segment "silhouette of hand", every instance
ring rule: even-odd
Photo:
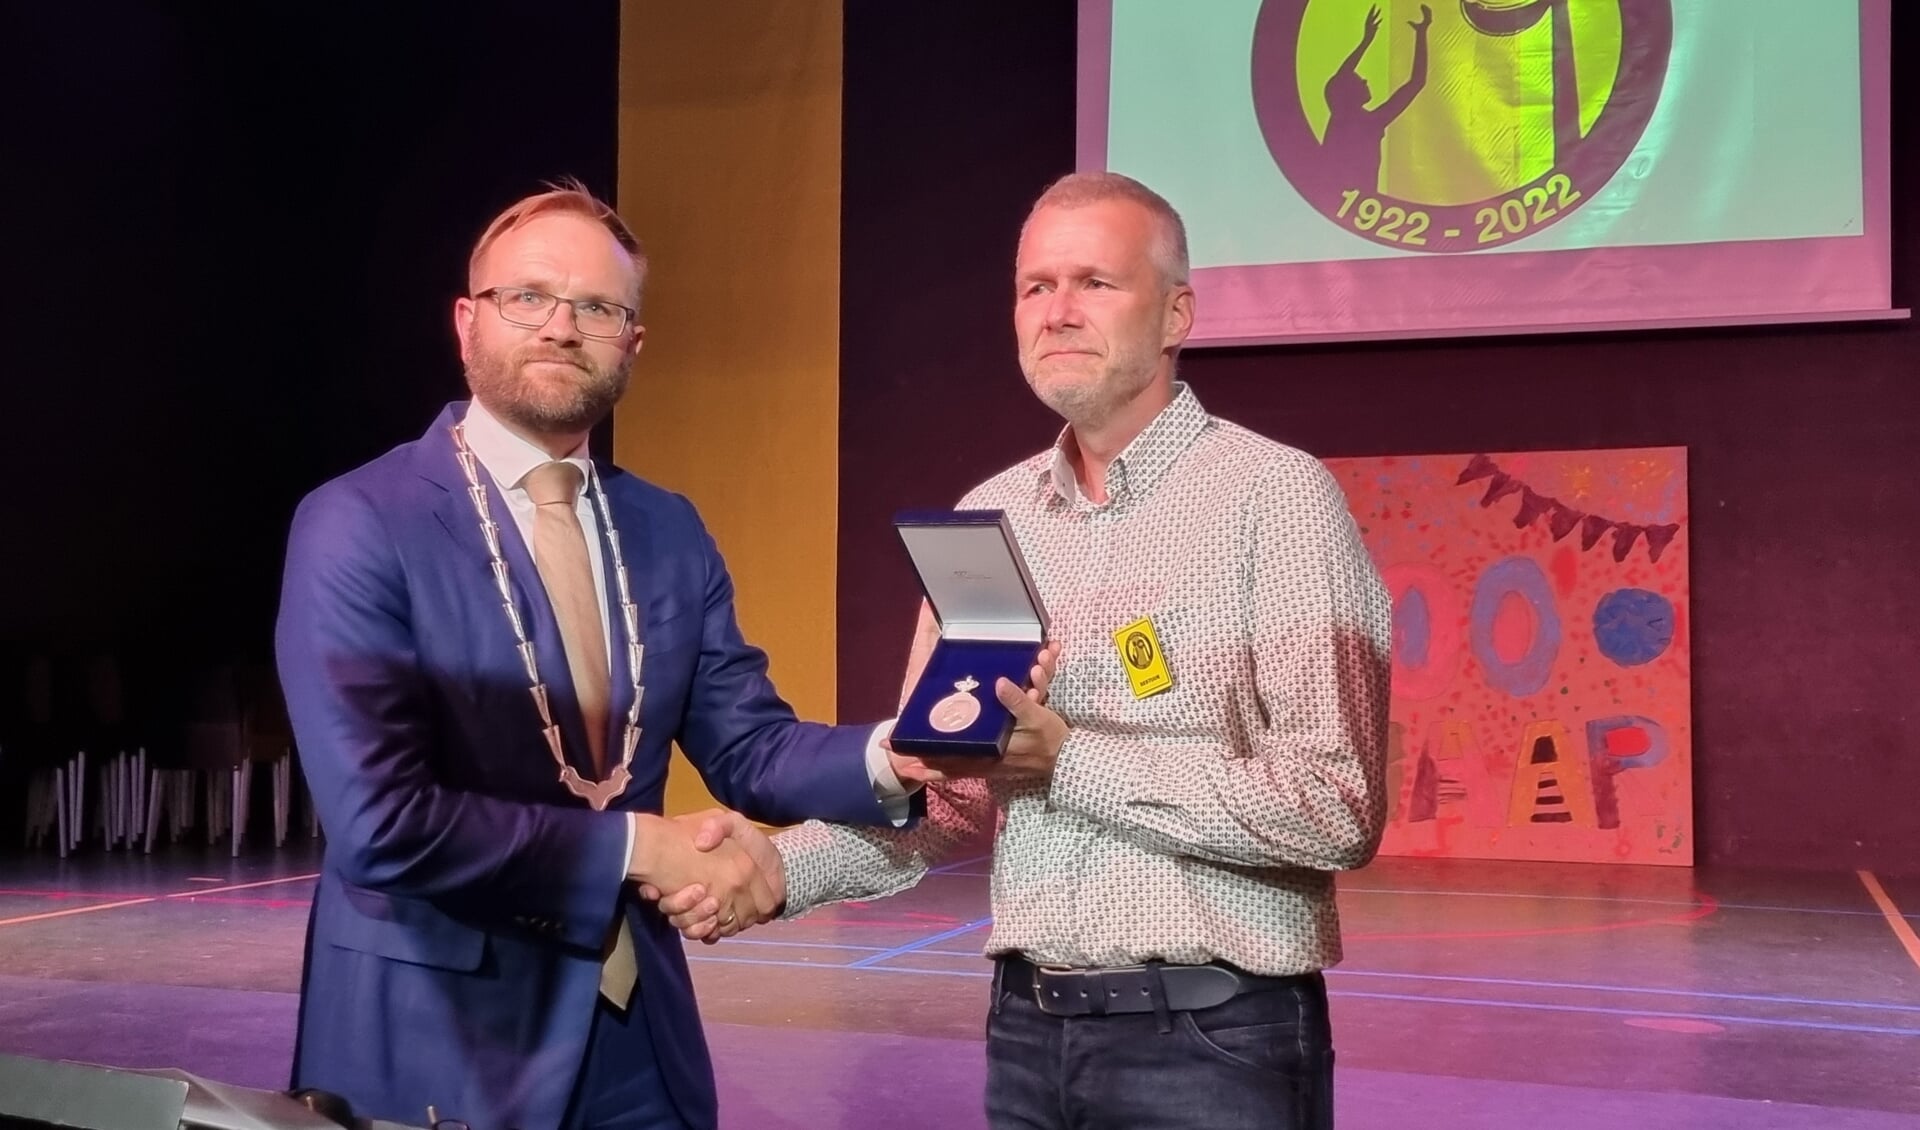
[[[1369,41],[1376,36],[1381,24],[1382,20],[1378,7],[1374,7],[1369,10],[1365,25],[1365,36]]]
[[[1417,32],[1423,32],[1432,24],[1432,9],[1424,3],[1421,7],[1421,18],[1416,21],[1410,21],[1409,26]]]

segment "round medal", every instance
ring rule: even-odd
[[[929,714],[929,724],[938,731],[944,733],[953,733],[965,730],[977,720],[981,712],[981,702],[970,693],[980,685],[969,675],[954,684],[957,693],[947,696],[936,703]]]

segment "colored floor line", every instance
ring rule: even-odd
[[[1634,995],[1649,995],[1746,1002],[1920,1013],[1920,1004],[1906,1004],[1737,993],[1635,986],[1418,973],[1391,972],[1337,968],[1327,972],[1331,978],[1363,977],[1562,990],[1601,992]]]
[[[1740,993],[1634,985],[1624,985],[1342,968],[1327,970],[1328,976],[1338,978],[1356,977],[1636,995],[1667,996],[1695,999],[1916,1013],[1920,1015],[1920,1004]],[[777,941],[743,936],[727,940],[728,947],[743,946],[851,951],[877,953],[888,947],[839,943]],[[983,961],[982,951],[923,948],[911,951],[916,956],[934,956]]]
[[[209,888],[205,887],[68,909],[0,919],[0,928],[169,900],[202,897],[287,883],[308,881],[318,877],[318,873],[313,873]]]
[[[1920,1027],[1907,1028],[1717,1014],[1613,1008],[1598,1006],[1427,996],[1415,994],[1376,993],[1345,990],[1330,990],[1330,997],[1351,998],[1564,1012],[1635,1017],[1683,1019],[1862,1034],[1920,1037]]]
[[[1696,901],[1611,896],[1508,892],[1355,887],[1339,886],[1339,894],[1361,894],[1522,899],[1656,905],[1685,907],[1697,905]],[[1751,904],[1718,902],[1719,909],[1730,910],[1856,916],[1879,916],[1880,911],[1855,909],[1807,907],[1772,904]],[[1920,919],[1920,913],[1904,917]]]
[[[946,940],[966,934],[992,923],[991,917],[984,917],[974,921],[858,960],[852,963],[848,968],[866,968],[893,957],[917,951]]]
[[[1920,1027],[1909,1028],[1702,1013],[1628,1009],[1594,1006],[1336,990],[1330,990],[1330,997],[1372,999],[1461,1006],[1503,1008],[1645,1018],[1685,1019],[1858,1034],[1920,1037]],[[992,973],[980,970],[943,970],[900,966],[852,965],[698,955],[689,954],[689,961],[700,963],[799,968],[829,971],[859,969],[866,971],[915,975],[954,976],[979,979],[989,978]]]
[[[141,898],[119,901],[0,919],[0,928],[74,916],[160,901],[158,895]]]
[[[990,874],[986,872],[964,872],[959,869],[979,863],[989,861],[992,857],[988,855],[964,859],[930,869],[927,874],[955,874],[983,876]]]
[[[1695,901],[1595,895],[1575,895],[1543,893],[1359,887],[1341,886],[1341,894],[1365,894],[1568,901],[1686,907],[1697,906]],[[1719,902],[1721,910],[1871,917],[1885,917],[1884,909],[1861,909]],[[0,888],[0,897],[45,898],[51,899],[94,898],[137,900],[155,897],[130,892],[76,891],[29,888]],[[989,878],[990,872],[964,871],[956,869],[984,861],[988,856],[956,862],[927,872],[954,877]],[[1899,918],[1920,923],[1920,912],[1904,913],[1896,911]],[[195,878],[188,882],[208,881]]]
[[[1858,875],[1870,896],[1878,906],[1903,947],[1916,966],[1920,966],[1920,939],[1871,871],[1861,870]]]

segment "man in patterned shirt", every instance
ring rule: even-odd
[[[1183,224],[1163,198],[1124,176],[1088,172],[1060,180],[1036,202],[1019,240],[1014,320],[1022,366],[1036,394],[1067,421],[1055,446],[971,490],[961,507],[1006,510],[1049,613],[1061,658],[1044,702],[999,688],[1032,740],[996,763],[894,757],[902,779],[927,783],[928,818],[907,832],[809,823],[776,835],[789,917],[833,901],[879,897],[911,886],[944,856],[996,828],[988,952],[996,961],[988,1033],[987,1111],[993,1127],[1324,1127],[1332,1125],[1332,1048],[1323,970],[1341,957],[1332,873],[1368,863],[1383,832],[1391,605],[1333,478],[1316,459],[1207,414],[1173,370],[1195,315]],[[911,688],[939,630],[923,606],[906,684]],[[695,938],[712,928],[692,910],[675,920]],[[662,903],[686,912],[693,898]]]

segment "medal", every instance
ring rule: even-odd
[[[938,701],[929,713],[929,724],[936,730],[943,733],[953,733],[965,730],[977,720],[981,712],[981,703],[971,692],[981,685],[970,675],[954,684],[957,692]]]

